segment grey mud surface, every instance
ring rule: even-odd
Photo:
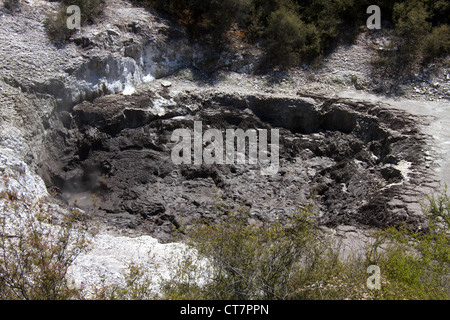
[[[400,98],[396,99],[353,90],[344,90],[336,94],[338,97],[362,100],[374,103],[381,102],[390,106],[390,108],[405,111],[413,115],[417,116],[417,123],[422,132],[427,135],[427,146],[431,149],[427,150],[430,159],[434,159],[432,169],[441,189],[446,185],[450,185],[450,104],[447,100],[441,101],[423,101]],[[434,184],[429,187],[436,187],[436,184]]]
[[[92,209],[92,194],[96,194],[97,215],[107,223],[131,232],[143,232],[164,241],[174,241],[181,230],[187,230],[200,220],[216,224],[227,211],[217,210],[217,201],[232,209],[243,207],[248,209],[250,223],[258,223],[286,219],[295,209],[305,205],[311,197],[319,203],[318,219],[324,228],[336,228],[344,233],[405,223],[414,228],[427,227],[419,203],[423,186],[436,187],[438,182],[433,176],[427,155],[427,136],[418,131],[418,119],[401,110],[395,110],[384,103],[355,99],[257,91],[223,83],[210,87],[173,79],[170,88],[164,88],[159,81],[144,85],[132,96],[107,96],[75,106],[73,113],[65,113],[52,120],[58,129],[47,137],[47,160],[41,170],[41,175],[49,187],[62,199],[70,202],[75,200],[86,209]],[[174,144],[171,140],[171,133],[178,128],[193,128],[193,121],[202,121],[205,128],[227,129],[276,128],[280,130],[280,171],[274,176],[261,176],[258,166],[238,165],[185,165],[177,166],[172,163],[170,156]]]

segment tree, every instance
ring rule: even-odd
[[[269,59],[283,66],[291,66],[297,64],[303,59],[308,59],[317,58],[321,52],[319,42],[318,30],[311,24],[305,24],[301,19],[299,15],[294,12],[290,11],[285,8],[281,8],[271,14],[266,32],[267,42],[267,51]]]

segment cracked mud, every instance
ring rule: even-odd
[[[72,113],[63,112],[51,120],[56,128],[47,138],[47,159],[40,175],[59,197],[71,203],[75,201],[84,209],[95,210],[97,216],[118,227],[147,232],[163,241],[173,240],[180,231],[188,230],[199,219],[213,223],[220,220],[224,213],[217,209],[218,199],[232,207],[244,207],[248,209],[250,222],[282,220],[313,197],[319,204],[319,222],[325,226],[353,225],[359,227],[382,227],[404,223],[417,228],[425,222],[418,209],[395,197],[404,194],[410,184],[419,185],[423,163],[423,139],[410,116],[400,111],[390,110],[379,105],[342,99],[332,99],[315,96],[279,97],[267,94],[247,94],[192,88],[171,93],[169,88],[150,90],[130,96],[107,96],[77,105]],[[276,128],[280,130],[280,170],[275,176],[262,176],[257,165],[174,165],[171,159],[171,151],[175,143],[171,141],[172,132],[179,128],[193,129],[194,121],[202,121],[204,128],[227,129],[267,129]]]

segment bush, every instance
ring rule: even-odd
[[[47,33],[51,40],[58,42],[66,42],[75,31],[67,28],[67,21],[68,17],[67,10],[68,6],[72,5],[76,5],[80,7],[81,15],[81,25],[92,24],[101,13],[104,6],[104,0],[62,0],[61,2],[60,9],[55,13],[49,14],[44,22],[44,24]]]
[[[194,285],[188,280],[195,264],[191,259],[186,259],[175,279],[166,282],[164,294],[166,299],[365,299],[450,299],[450,240],[449,236],[450,216],[450,201],[446,194],[436,197],[432,196],[428,197],[428,204],[423,207],[430,222],[429,229],[416,232],[403,228],[390,228],[377,232],[367,248],[365,255],[342,257],[339,252],[340,246],[339,242],[331,241],[320,229],[314,220],[314,205],[308,205],[294,213],[291,218],[284,222],[252,224],[248,222],[248,212],[244,210],[236,211],[219,204],[218,209],[227,211],[227,219],[222,223],[215,225],[201,225],[189,234],[187,242],[203,256],[210,260],[214,268],[210,275],[210,281],[203,286]],[[381,290],[372,290],[367,287],[367,268],[371,265],[379,266],[381,271]]]
[[[431,33],[425,38],[424,51],[425,56],[429,59],[436,57],[444,56],[450,54],[450,26],[445,24],[440,26],[433,28]]]
[[[149,275],[148,269],[144,267],[131,262],[128,266],[127,270],[124,275],[125,279],[125,285],[119,285],[103,286],[94,289],[94,291],[89,298],[97,300],[149,300],[158,298],[157,294],[151,290],[152,280]]]
[[[65,8],[60,10],[56,13],[49,14],[44,22],[44,25],[46,29],[47,34],[52,41],[58,42],[64,42],[70,38],[74,31],[67,28],[67,19],[68,17],[66,13],[66,6]]]
[[[367,0],[321,0],[307,1],[285,0],[227,0],[223,1],[213,0],[170,0],[166,1],[150,0],[132,0],[137,4],[143,5],[149,9],[162,11],[188,27],[196,36],[214,33],[214,39],[218,39],[234,25],[238,25],[248,40],[266,42],[265,49],[270,61],[288,67],[303,61],[313,60],[332,50],[336,44],[343,41],[351,42],[365,24],[368,17],[366,11],[371,2]],[[420,60],[424,53],[431,59],[438,55],[448,54],[448,37],[446,33],[450,8],[448,1],[442,0],[413,1],[399,0],[382,0],[377,3],[380,7],[384,25],[394,24],[393,37],[393,48],[391,56],[386,52],[382,53],[383,57],[378,60],[379,64],[386,64],[387,69],[401,72]],[[438,32],[445,32],[439,40]],[[430,34],[432,26],[437,28]]]
[[[345,272],[337,252],[333,251],[332,242],[321,236],[320,230],[312,218],[314,211],[314,205],[308,205],[294,213],[288,221],[256,224],[248,223],[248,213],[245,209],[229,211],[224,222],[216,225],[201,225],[189,234],[187,242],[202,256],[206,257],[213,266],[209,281],[203,287],[193,286],[188,282],[181,282],[174,279],[166,283],[165,298],[189,299],[264,299],[300,299],[343,298],[346,294],[339,280]],[[191,263],[190,259],[179,271],[187,279],[185,272],[189,272]]]
[[[425,37],[431,31],[431,24],[428,20],[430,15],[423,3],[423,1],[415,0],[402,3],[398,3],[394,5],[393,17],[395,24],[395,33],[397,45],[399,46],[399,50],[401,54],[407,54],[411,56],[415,55],[421,48]]]
[[[210,1],[210,7],[206,11],[204,16],[209,23],[212,28],[216,30],[220,33],[226,31],[230,28],[233,23],[244,25],[244,21],[246,21],[248,12],[250,9],[251,0],[215,0]]]
[[[66,278],[68,268],[79,254],[86,249],[88,244],[84,226],[86,216],[77,210],[72,211],[69,215],[63,217],[38,203],[32,207],[24,203],[16,195],[6,194],[1,195],[2,211],[0,217],[0,299],[7,300],[57,300],[79,298],[79,291],[71,288]]]
[[[379,56],[374,63],[376,69],[384,69],[387,75],[396,77],[400,79],[412,73],[417,65],[422,61],[424,54],[423,54],[427,37],[431,30],[432,26],[428,19],[430,18],[430,14],[423,2],[419,0],[404,2],[398,2],[393,4],[392,17],[395,27],[393,31],[390,35],[392,41],[389,48],[380,52]]]
[[[377,237],[377,243],[372,247],[368,257],[371,263],[377,264],[383,271],[386,284],[380,293],[380,297],[387,299],[450,299],[450,201],[446,189],[441,196],[429,195],[426,202],[421,206],[429,222],[428,230],[412,231],[406,228],[389,228],[379,233]],[[383,244],[385,249],[379,250]]]
[[[133,2],[152,10],[154,9],[162,11],[171,15],[179,22],[185,25],[195,32],[205,31],[218,33],[220,34],[229,29],[232,23],[241,23],[246,20],[247,12],[250,10],[251,0],[173,0],[166,1],[148,0],[134,0]]]
[[[217,211],[226,215],[222,223],[212,225],[200,220],[197,227],[189,232],[186,241],[194,251],[186,251],[186,255],[181,257],[178,272],[163,284],[162,298],[152,291],[152,279],[145,268],[131,264],[126,276],[126,287],[99,287],[92,297],[96,299],[246,299],[450,299],[450,200],[446,191],[441,195],[429,195],[422,208],[429,220],[428,229],[415,231],[405,228],[393,227],[377,232],[368,246],[365,255],[342,257],[339,242],[332,241],[315,222],[316,208],[314,203],[307,204],[293,213],[287,220],[268,223],[251,221],[248,209],[231,210],[229,206],[220,202],[216,206]],[[70,299],[83,298],[78,290],[71,289],[65,277],[68,267],[87,244],[83,227],[87,221],[85,215],[76,210],[64,218],[54,214],[41,204],[25,210],[18,195],[13,193],[2,193],[0,197],[3,211],[0,222],[0,299]],[[370,264],[378,266],[381,271],[381,290],[372,290],[367,287],[367,268]]]
[[[67,8],[68,6],[75,5],[80,7],[81,13],[81,20],[82,24],[93,23],[96,17],[100,15],[103,9],[105,3],[104,0],[61,0],[63,7]]]
[[[18,11],[20,8],[20,0],[5,0],[3,6],[8,10],[12,12]]]
[[[284,66],[291,66],[297,64],[303,59],[311,59],[320,56],[320,49],[318,35],[316,28],[311,24],[307,25],[301,20],[300,16],[284,8],[282,8],[271,14],[266,32],[267,42],[267,52],[270,59],[275,62]]]

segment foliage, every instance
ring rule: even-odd
[[[448,17],[445,18],[441,15],[443,11],[449,10],[448,5],[444,5],[442,1],[426,1],[414,0],[412,1],[403,1],[392,3],[392,20],[394,27],[391,33],[391,44],[387,49],[380,52],[378,57],[374,62],[375,69],[383,70],[385,75],[394,76],[400,79],[411,74],[424,62],[428,62],[438,58],[446,56],[450,51],[450,29],[447,23]]]
[[[13,12],[19,9],[20,9],[20,0],[5,0],[3,4],[4,8],[5,8],[10,11]]]
[[[62,217],[57,213],[40,203],[31,206],[25,203],[16,195],[5,192],[2,196],[2,211],[0,217],[0,299],[41,300],[51,300],[79,298],[79,291],[71,287],[66,278],[68,268],[81,251],[86,249],[88,244],[84,226],[87,221],[87,216],[76,209]]]
[[[431,59],[434,57],[438,57],[448,55],[450,52],[450,25],[444,24],[433,28],[431,33],[426,36],[424,46],[424,53],[427,58]]]
[[[44,23],[47,33],[50,39],[56,42],[66,42],[75,31],[67,28],[67,18],[68,20],[67,8],[72,5],[76,5],[80,8],[81,14],[81,25],[92,24],[101,13],[104,6],[104,0],[61,0],[59,10],[55,13],[49,13]]]
[[[196,265],[190,258],[181,266],[175,278],[165,284],[165,298],[186,299],[400,299],[448,299],[450,295],[450,264],[449,213],[450,205],[449,196],[445,193],[439,197],[428,196],[428,204],[423,206],[430,223],[428,229],[414,232],[406,228],[390,228],[376,232],[364,255],[352,255],[346,258],[339,254],[340,243],[330,240],[314,222],[314,206],[308,205],[294,213],[289,221],[269,223],[253,224],[248,222],[248,214],[245,210],[229,211],[224,223],[216,225],[201,225],[188,235],[190,245],[211,261],[214,268],[210,276],[210,281],[202,286],[178,279],[187,277]],[[381,290],[372,290],[367,287],[366,282],[368,278],[367,269],[371,265],[377,265],[381,271]],[[223,212],[227,207],[220,203],[216,206]]]
[[[150,9],[164,12],[179,22],[187,26],[199,36],[210,32],[225,35],[227,30],[237,26],[249,41],[261,42],[266,51],[269,62],[286,67],[295,66],[302,62],[319,59],[341,41],[352,41],[368,18],[366,8],[373,3],[367,0],[318,0],[310,1],[288,0],[228,0],[224,1],[210,0],[205,1],[195,0],[170,0],[166,1],[148,0],[132,0],[136,4],[140,4]],[[448,30],[448,18],[450,14],[450,4],[444,0],[415,0],[411,1],[399,0],[394,1],[382,0],[375,3],[380,6],[384,28],[390,24],[394,26],[392,37],[394,50],[385,51],[377,61],[379,66],[385,66],[390,74],[405,71],[423,58],[431,59],[448,54],[449,41]]]
[[[94,22],[94,19],[100,15],[103,9],[104,4],[104,0],[61,0],[61,4],[66,8],[71,5],[75,5],[79,7],[81,11],[81,18],[82,24],[90,23]]]
[[[428,21],[430,15],[423,3],[423,1],[416,0],[403,3],[398,3],[394,5],[393,17],[395,24],[395,41],[399,48],[399,56],[408,60],[410,60],[414,54],[421,50],[425,36],[430,32],[431,25]]]
[[[214,267],[208,282],[201,287],[189,285],[189,282],[171,281],[166,284],[165,297],[181,299],[265,299],[303,299],[340,298],[344,296],[342,276],[344,265],[328,239],[320,236],[320,231],[313,218],[314,206],[310,204],[293,213],[292,217],[284,223],[280,222],[253,224],[248,222],[248,212],[243,209],[228,212],[228,216],[222,224],[214,225],[203,224],[189,234],[189,244],[208,259]],[[182,266],[179,271],[183,274],[190,267]]]
[[[153,290],[156,281],[145,267],[131,264],[125,276],[125,286],[99,287],[90,299],[118,299],[122,300],[159,299],[322,299],[450,299],[450,200],[445,189],[441,195],[428,195],[422,209],[430,222],[425,230],[412,230],[406,227],[392,227],[376,232],[364,253],[345,257],[341,253],[342,247],[317,225],[315,218],[317,212],[314,201],[296,210],[286,221],[258,222],[250,218],[248,208],[232,209],[229,205],[218,200],[216,207],[217,213],[226,214],[222,223],[212,224],[200,220],[197,227],[187,233],[186,242],[191,249],[179,257],[179,264],[172,276],[162,282],[162,292],[157,295]],[[61,218],[41,203],[25,209],[18,195],[11,192],[1,194],[3,212],[0,227],[0,298],[5,299],[70,299],[85,298],[80,291],[71,288],[66,278],[67,268],[81,251],[86,249],[87,243],[83,232],[83,225],[88,221],[83,213],[75,209],[68,217]],[[381,271],[381,290],[370,290],[366,284],[368,278],[367,269],[371,265],[377,265]]]
[[[63,42],[69,39],[71,35],[72,35],[74,31],[67,28],[67,19],[68,17],[64,8],[58,11],[59,12],[49,14],[44,22],[44,25],[46,29],[47,34],[52,41],[59,42]]]
[[[267,40],[267,50],[270,60],[278,63],[282,65],[290,66],[299,63],[304,58],[318,56],[320,52],[318,33],[313,24],[306,25],[297,14],[283,8],[276,11],[271,14],[266,32]]]
[[[377,241],[368,253],[368,260],[377,265],[383,270],[387,285],[380,291],[380,296],[386,299],[450,299],[450,236],[449,232],[450,222],[450,202],[446,189],[441,196],[428,195],[427,200],[423,205],[423,210],[429,220],[428,230],[412,231],[405,227],[399,228],[389,228],[377,234]],[[380,250],[383,245],[384,249]]]
[[[189,27],[193,31],[197,32],[201,30],[205,31],[212,30],[219,32],[223,32],[230,28],[232,22],[240,22],[244,21],[250,8],[251,0],[174,0],[169,1],[147,0],[133,0],[133,3],[152,9],[160,10],[171,15],[178,21]]]
[[[125,281],[124,285],[118,285],[102,286],[95,289],[90,298],[90,299],[101,300],[143,300],[156,299],[157,295],[152,291],[151,287],[153,283],[148,271],[144,266],[141,266],[131,261],[126,272],[124,275]]]

